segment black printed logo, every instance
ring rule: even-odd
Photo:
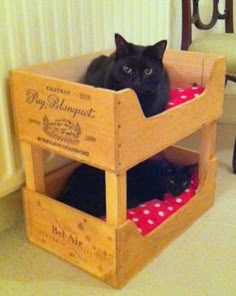
[[[69,144],[78,144],[79,142],[79,137],[81,133],[81,131],[80,126],[78,122],[74,124],[74,123],[69,120],[65,119],[58,119],[50,122],[48,116],[45,115],[43,118],[43,131],[50,137],[58,141],[63,142]]]

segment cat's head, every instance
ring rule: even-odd
[[[184,192],[188,187],[192,176],[197,167],[197,164],[189,165],[181,165],[168,162],[167,166],[166,167],[166,191],[172,195],[177,196]]]
[[[115,58],[112,69],[113,77],[116,81],[117,90],[127,88],[131,88],[138,94],[142,93],[153,88],[162,80],[164,73],[162,60],[166,47],[168,41],[164,40],[160,41],[153,45],[149,46],[145,46],[135,45],[126,41],[121,35],[115,33],[115,43],[116,45]]]

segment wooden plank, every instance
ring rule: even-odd
[[[21,71],[27,72],[33,74],[37,74],[54,78],[66,80],[74,82],[82,82],[86,70],[90,62],[97,57],[103,54],[108,55],[113,51],[110,49],[104,51],[94,52],[78,56],[57,60],[49,63],[45,63],[33,65],[26,68],[17,69]]]
[[[201,183],[205,177],[206,176],[210,161],[214,157],[215,153],[216,133],[216,122],[211,123],[205,126],[200,129],[200,135],[199,152],[200,156],[199,163],[199,179]]]
[[[107,223],[116,226],[122,224],[126,219],[126,211],[127,207],[126,202],[126,173],[124,173],[120,175],[116,175],[116,174],[112,172],[107,171],[105,172],[106,188],[106,219]]]
[[[199,162],[199,153],[195,151],[188,149],[176,146],[171,146],[163,151],[162,153],[164,157],[173,162],[186,165],[195,164]]]
[[[34,75],[29,72],[11,72],[11,84],[13,96],[12,98],[18,130],[18,137],[22,140],[30,142],[47,150],[81,162],[85,162],[103,169],[113,169],[115,156],[114,148],[114,99],[115,93],[112,91],[100,89],[77,83],[73,83],[52,78]]]
[[[164,63],[167,70],[169,74],[170,83],[172,88],[183,87],[190,87],[195,83],[201,86],[202,82],[202,70],[203,66],[204,54],[200,53],[186,52],[188,51],[170,50],[165,51],[164,59]]]
[[[89,272],[93,275],[104,280],[108,280],[112,282],[115,269],[115,232],[113,228],[103,221],[72,208],[45,196],[24,188],[24,203],[28,206],[27,217],[27,223],[30,230],[28,233],[29,240],[33,243],[69,262],[76,266],[81,268]]]
[[[214,85],[216,81],[214,80],[218,78],[214,75],[214,71],[221,72],[224,78],[225,78],[226,71],[226,67],[225,58],[224,56],[210,54],[206,54],[204,55],[203,66],[202,81],[202,85],[209,87],[210,87],[212,83]],[[224,91],[224,83],[222,86],[222,84],[218,86],[217,87],[219,91]],[[215,69],[219,67],[222,69]],[[224,61],[223,63],[220,61]]]
[[[26,183],[27,188],[42,193],[46,192],[45,191],[44,174],[43,159],[43,155],[42,151],[39,147],[29,144],[31,143],[22,142],[21,148],[22,148],[24,163],[24,164]]]

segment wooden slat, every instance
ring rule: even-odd
[[[106,219],[108,224],[111,224],[115,226],[122,224],[126,219],[126,173],[120,174],[122,175],[117,175],[114,173],[108,171],[107,170],[105,174],[106,184]]]
[[[22,71],[27,72],[31,74],[37,74],[54,78],[57,78],[70,81],[77,82],[83,81],[84,75],[89,63],[95,58],[103,54],[108,55],[112,52],[111,48],[110,50],[96,52],[68,58],[63,59],[54,61],[50,63],[45,63],[33,65],[26,68],[18,69],[18,71]]]
[[[201,183],[204,178],[205,178],[209,165],[210,161],[211,161],[215,154],[216,131],[216,122],[214,122],[200,129],[200,134],[199,153],[200,157],[199,162],[199,177]]]
[[[202,73],[204,57],[204,54],[200,53],[196,53],[184,51],[172,50],[166,50],[164,57],[164,63],[169,75],[170,83],[172,88],[183,87],[190,87],[195,83],[202,86]]]
[[[24,142],[22,142],[22,150],[23,154],[25,171],[26,185],[29,189],[42,193],[46,192],[45,191],[44,175],[43,160],[42,150],[38,147],[28,143]]]
[[[202,80],[202,85],[209,87],[213,84],[214,86],[215,82],[215,78],[216,79],[218,78],[214,75],[215,69],[215,68],[220,67],[221,67],[221,71],[220,69],[221,75],[223,75],[225,78],[226,70],[226,65],[225,63],[221,63],[219,66],[219,61],[221,60],[225,60],[225,57],[217,55],[209,54],[211,55],[204,55],[203,65]],[[224,84],[222,85],[215,86],[218,90],[219,92],[224,91]]]
[[[172,161],[172,162],[186,165],[195,164],[199,162],[199,153],[195,151],[188,149],[183,148],[176,146],[171,146],[162,152],[164,157],[170,161]]]
[[[104,168],[113,169],[115,156],[113,146],[114,148],[114,99],[115,93],[111,91],[99,89],[85,85],[36,75],[25,72],[12,71],[11,74],[11,82],[13,93],[12,99],[15,112],[15,117],[18,128],[17,129],[20,140],[27,141],[39,146],[47,150],[81,162],[85,162],[103,169]]]
[[[104,280],[108,280],[112,281],[112,276],[115,272],[115,232],[113,228],[102,220],[93,217],[56,201],[43,195],[24,188],[24,201],[27,206],[27,214],[28,234],[30,241],[53,253],[63,259],[79,267]]]

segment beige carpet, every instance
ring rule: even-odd
[[[231,296],[236,295],[236,229],[235,225],[236,199],[236,176],[231,173],[231,166],[233,139],[236,134],[236,126],[220,125],[218,129],[217,152],[219,159],[219,168],[217,176],[217,185],[215,205],[176,240],[158,257],[144,269],[125,287],[121,290],[115,290],[97,279],[50,254],[28,243],[26,239],[23,222],[7,231],[0,233],[0,296],[27,296],[39,296],[43,295],[48,296],[72,295],[87,296],[119,295],[132,296],[152,295],[159,296],[219,296]]]

